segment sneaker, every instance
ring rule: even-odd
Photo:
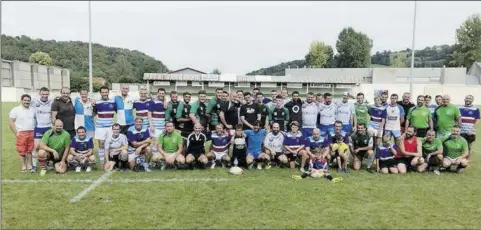
[[[148,167],[144,167],[145,172],[152,172],[152,170]]]
[[[23,173],[27,172],[27,169],[22,169],[21,172]]]
[[[253,163],[249,165],[248,168],[249,170],[253,168],[254,163]]]
[[[292,178],[296,180],[300,180],[303,178],[301,176],[297,175],[292,175]]]
[[[225,162],[222,163],[222,168],[225,168],[226,166]]]
[[[433,171],[436,175],[440,175],[440,171],[437,169],[433,170]]]
[[[337,183],[342,181],[344,179],[341,177],[338,177],[334,178],[330,181],[333,183]]]
[[[338,168],[337,167],[336,172],[338,172],[338,173],[342,171],[342,169]]]
[[[166,166],[166,164],[165,163],[161,163],[160,171],[161,169],[161,171],[165,170]]]
[[[300,168],[300,172],[305,173],[306,171],[304,168]]]
[[[86,172],[91,172],[92,170],[93,169],[89,166],[86,168]]]
[[[265,167],[265,169],[270,169],[271,168],[271,164],[269,162]]]
[[[345,167],[342,171],[345,173],[350,173],[350,171],[346,168]]]
[[[461,173],[463,170],[463,168],[457,168],[456,171],[456,173]]]
[[[257,165],[257,169],[262,170],[262,164],[258,163]]]
[[[45,169],[43,168],[40,172],[40,176],[45,176],[46,172],[47,174],[47,169]]]
[[[216,164],[217,163],[213,162],[210,167],[210,169],[214,169],[216,165]]]
[[[126,172],[126,168],[121,168],[120,170],[122,173]]]
[[[75,170],[76,173],[77,171],[77,173],[81,172],[81,167],[79,166],[77,166]]]
[[[32,169],[30,171],[31,173],[35,173],[36,171],[36,167],[32,167]]]

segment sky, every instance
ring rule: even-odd
[[[336,2],[179,2],[95,2],[91,2],[92,18],[92,42],[113,47],[120,47],[143,52],[161,61],[171,70],[189,67],[207,72],[217,68],[223,73],[240,74],[292,60],[304,58],[312,41],[318,40],[334,47],[339,33],[344,28],[349,26],[368,35],[373,41],[372,54],[377,51],[406,49],[412,47],[414,6],[414,1]],[[3,1],[1,9],[1,33],[13,36],[26,35],[35,38],[63,41],[88,41],[88,2],[37,2]],[[455,31],[470,15],[481,12],[481,1],[460,2],[456,1],[437,2],[431,1],[417,2],[417,17],[415,46],[417,50],[429,46],[455,43]]]

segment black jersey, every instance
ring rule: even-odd
[[[187,138],[187,153],[194,153],[192,154],[204,153],[205,151],[204,145],[207,140],[206,134],[202,133],[197,134],[193,132]]]

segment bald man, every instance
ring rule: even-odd
[[[70,150],[71,139],[69,133],[63,129],[63,122],[58,119],[54,121],[54,127],[46,132],[43,136],[39,145],[39,150],[37,154],[38,161],[41,168],[40,174],[41,176],[45,175],[47,171],[46,166],[46,161],[53,161],[55,166],[56,173],[65,173],[67,168],[66,165],[66,161],[68,154]]]
[[[436,122],[436,129],[437,138],[445,137],[450,135],[453,127],[459,127],[461,123],[461,116],[460,111],[458,107],[450,103],[450,95],[442,95],[442,104],[436,108],[434,114]]]

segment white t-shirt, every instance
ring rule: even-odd
[[[386,106],[386,115],[385,130],[395,131],[397,130],[401,130],[400,122],[400,118],[405,116],[403,115],[405,115],[403,108],[399,105],[397,104],[393,106],[389,105]]]
[[[20,106],[17,106],[11,110],[9,116],[11,119],[15,119],[15,125],[16,129],[18,132],[23,131],[33,131],[35,127],[35,111],[32,107],[26,108],[22,105],[18,105]]]
[[[308,103],[307,101],[303,103],[302,108],[302,128],[316,128],[317,118],[319,111],[318,105],[314,102]]]
[[[106,138],[104,147],[105,147],[106,150],[116,149],[120,148],[124,146],[128,146],[128,142],[127,137],[123,134],[118,134],[120,135],[116,138],[114,138],[112,134]]]
[[[348,102],[344,103],[343,102],[339,102],[338,104],[337,102],[337,111],[336,120],[340,121],[344,124],[350,124],[351,122],[350,123],[351,118],[355,112],[355,108],[353,104]]]
[[[336,117],[337,107],[335,103],[331,103],[330,105],[326,105],[325,103],[321,103],[320,105],[319,103],[320,119],[320,124],[323,125],[332,125],[335,123],[336,119]]]
[[[268,133],[265,138],[264,141],[264,146],[275,151],[276,153],[280,153],[283,152],[283,148],[284,136],[282,133],[277,133],[279,134],[275,135],[272,133]]]

